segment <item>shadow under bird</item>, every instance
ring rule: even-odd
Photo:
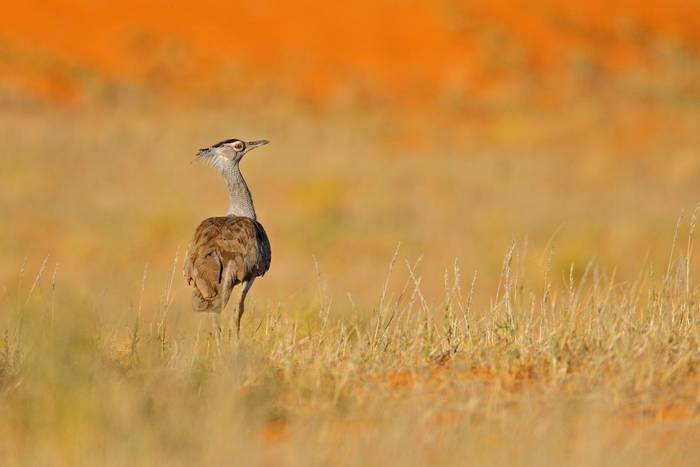
[[[200,150],[197,155],[197,159],[218,170],[224,178],[229,194],[229,208],[226,216],[206,218],[197,228],[187,253],[184,265],[184,275],[188,284],[194,287],[192,294],[192,307],[194,311],[220,313],[225,307],[235,286],[239,284],[243,284],[237,315],[236,325],[238,336],[246,297],[256,278],[265,274],[269,270],[271,259],[271,250],[269,240],[263,227],[257,220],[251,193],[241,173],[239,165],[243,157],[251,150],[266,144],[268,140],[244,141],[237,139],[229,139]]]

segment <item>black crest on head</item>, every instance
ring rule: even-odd
[[[231,138],[233,139],[229,139],[221,141],[213,145],[212,148],[217,148],[222,146],[226,144],[230,144],[239,141],[241,141],[235,138]]]

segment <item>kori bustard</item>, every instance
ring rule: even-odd
[[[268,144],[267,139],[247,142],[237,139],[229,139],[200,150],[197,155],[197,159],[217,169],[224,178],[229,194],[229,208],[226,216],[206,218],[197,228],[187,253],[184,266],[184,275],[188,284],[194,287],[192,294],[192,307],[194,311],[220,313],[225,307],[235,286],[243,283],[236,319],[237,335],[239,335],[241,318],[244,312],[244,303],[247,295],[256,278],[265,274],[270,267],[271,257],[270,243],[263,227],[257,220],[251,194],[240,170],[239,164],[246,153],[255,148]]]

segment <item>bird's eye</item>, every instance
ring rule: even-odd
[[[234,150],[239,151],[243,150],[244,148],[244,146],[242,142],[235,142],[233,146]]]

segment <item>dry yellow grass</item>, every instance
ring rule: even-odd
[[[656,123],[656,134],[639,147],[631,129],[640,122],[598,121],[595,112],[569,115],[565,122],[539,115],[497,117],[459,127],[437,118],[430,122],[396,121],[385,116],[330,116],[326,119],[278,110],[243,118],[235,112],[191,110],[152,113],[133,110],[5,113],[0,119],[8,160],[3,162],[0,214],[6,221],[0,234],[0,455],[6,465],[700,465],[700,292],[693,250],[694,207],[700,199],[696,110],[678,107]],[[273,246],[272,271],[252,290],[240,344],[231,338],[230,313],[220,318],[191,314],[180,273],[182,252],[198,219],[224,210],[223,185],[213,172],[189,164],[193,149],[227,136],[268,137],[273,143],[267,152],[249,156],[243,166]]]

